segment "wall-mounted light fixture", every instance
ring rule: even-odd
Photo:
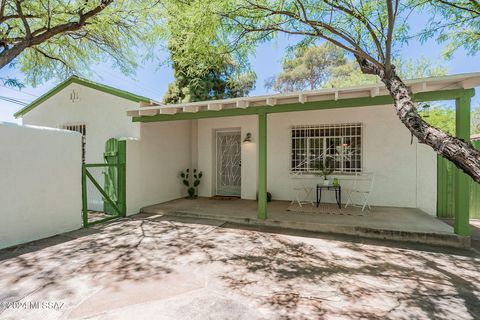
[[[246,132],[246,135],[243,141],[243,143],[248,143],[252,142],[252,135],[249,131],[247,134]]]

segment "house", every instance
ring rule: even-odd
[[[102,163],[104,159],[105,142],[111,138],[126,140],[126,214],[136,214],[143,207],[183,197],[186,192],[179,178],[179,172],[186,168],[197,168],[204,173],[198,192],[199,196],[229,195],[254,200],[258,197],[258,219],[267,218],[266,191],[270,192],[275,200],[292,200],[292,179],[299,179],[312,186],[318,182],[319,159],[331,158],[335,171],[333,175],[347,191],[356,172],[373,172],[375,178],[369,203],[373,206],[415,208],[435,217],[439,208],[437,169],[437,155],[428,147],[417,142],[399,120],[384,86],[380,84],[200,102],[164,106],[150,99],[73,76],[17,113],[16,117],[22,117],[23,123],[76,130],[85,135],[84,155],[86,163]],[[443,100],[455,100],[457,113],[457,137],[469,139],[470,100],[474,93],[473,87],[480,85],[480,72],[406,81],[416,102]],[[455,233],[468,236],[468,178],[462,173],[457,173],[455,200],[456,220]],[[102,195],[92,193],[88,205],[91,210],[102,206]],[[334,194],[329,194],[322,201],[335,202]],[[100,179],[101,171],[95,174]]]

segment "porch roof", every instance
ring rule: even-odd
[[[133,117],[135,121],[154,121],[171,120],[198,117],[193,114],[205,112],[214,117],[214,111],[230,110],[231,112],[222,112],[216,114],[235,115],[251,114],[259,112],[260,107],[268,107],[268,112],[294,111],[277,107],[295,104],[307,104],[312,102],[331,101],[337,102],[337,106],[358,106],[342,103],[356,98],[367,99],[362,105],[368,105],[368,101],[372,101],[372,104],[388,104],[392,102],[383,83],[365,85],[349,87],[316,90],[277,94],[225,99],[166,105],[153,100],[148,104],[141,101],[138,108],[128,110],[127,115]],[[480,72],[471,73],[414,79],[405,81],[417,101],[437,100],[450,99],[452,95],[438,95],[434,97],[427,93],[449,92],[473,88],[480,85]],[[236,109],[240,112],[232,112]]]

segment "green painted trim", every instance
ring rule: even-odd
[[[86,169],[85,164],[82,164],[82,210],[83,226],[84,228],[88,227],[88,213],[87,196],[87,192],[86,173]]]
[[[216,111],[210,110],[193,113],[180,113],[171,115],[165,114],[161,114],[153,116],[141,116],[133,117],[132,122],[153,122],[166,121],[187,120],[250,115],[266,113],[278,113],[303,111],[341,108],[362,107],[380,105],[385,105],[394,104],[391,96],[386,95],[384,96],[357,98],[312,102],[308,102],[303,104],[299,103],[271,106],[265,106],[259,107],[227,109]],[[450,100],[473,95],[474,89],[456,89],[451,90],[428,92],[414,94],[412,99],[416,102],[439,100]]]
[[[121,217],[126,217],[127,208],[126,205],[126,140],[118,140],[118,149],[116,153],[116,163],[98,163],[82,164],[82,210],[83,226],[86,227]],[[88,220],[87,177],[116,213],[114,216],[109,217],[99,220],[90,223]],[[118,199],[117,203],[113,202],[104,190],[88,170],[88,168],[100,168],[103,167],[117,167],[117,193],[118,191],[117,199]]]
[[[454,232],[459,235],[464,236],[469,236],[471,233],[469,222],[470,206],[470,177],[457,168],[455,168],[455,188],[454,186],[455,192],[455,211]],[[466,141],[470,141],[470,115],[471,97],[467,96],[456,98],[456,136]]]
[[[446,172],[443,167],[443,163],[441,158],[437,155],[436,164],[437,162],[436,174],[437,180],[437,184],[436,188],[437,190],[436,209],[436,213],[437,217],[439,217],[443,216],[444,212],[444,205],[443,198],[444,200],[443,194],[443,190],[446,184],[444,180],[445,180],[444,174],[442,173]]]
[[[257,215],[258,219],[267,219],[267,113],[259,113],[258,116],[258,142],[258,162],[258,208]]]
[[[106,193],[101,187],[96,180],[90,173],[87,169],[85,172],[87,177],[89,178],[92,183],[97,189],[103,197],[113,208],[117,213],[117,214],[121,216],[122,214],[121,210],[117,207],[117,206],[110,198]]]
[[[88,226],[92,226],[98,224],[106,222],[112,220],[121,218],[118,216],[111,216],[109,217],[108,217],[98,220],[93,221],[88,223]]]
[[[438,91],[425,92],[417,93],[413,95],[413,100],[416,102],[439,101],[444,100],[453,100],[464,97],[473,97],[475,94],[475,89],[457,89]]]
[[[126,201],[126,140],[118,140],[118,153],[117,157],[118,161],[117,173],[118,193],[118,204],[121,211],[121,216],[126,217],[127,210]]]
[[[102,84],[95,82],[76,76],[71,76],[66,80],[61,83],[46,93],[35,100],[31,103],[14,114],[15,118],[17,118],[24,115],[39,105],[59,92],[69,85],[74,83],[88,87],[106,93],[126,99],[131,101],[138,102],[150,102],[149,98],[131,93],[123,90],[118,89]]]
[[[87,168],[104,167],[115,167],[118,165],[115,163],[96,163],[92,164],[85,164],[83,165]]]

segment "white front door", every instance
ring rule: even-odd
[[[237,129],[227,129],[225,130],[218,130],[215,132],[216,154],[216,168],[215,172],[216,178],[216,195],[231,196],[241,196],[241,132]]]

